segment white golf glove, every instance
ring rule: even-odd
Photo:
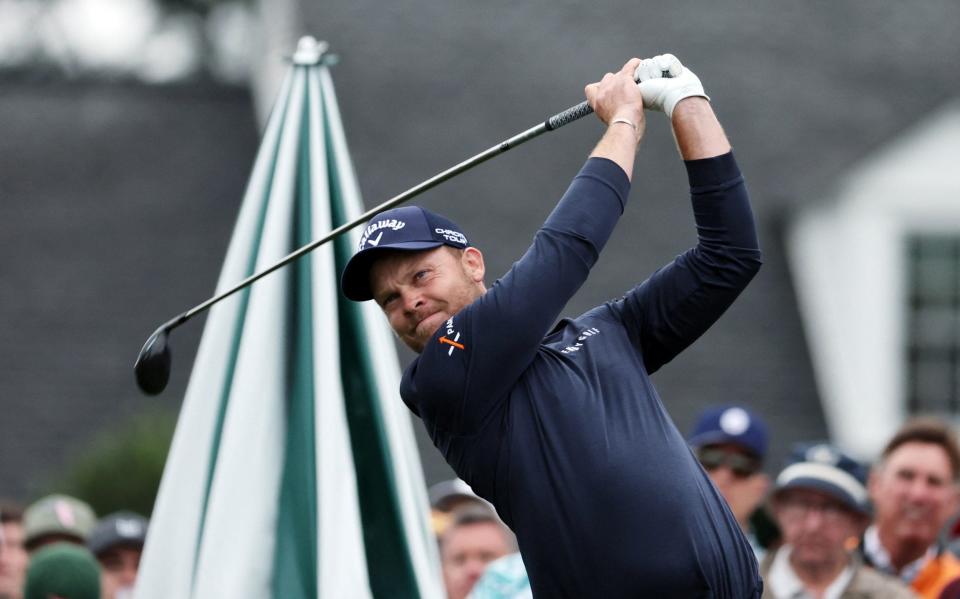
[[[641,61],[635,72],[634,78],[639,81],[639,88],[643,97],[644,107],[650,110],[663,111],[670,119],[677,103],[682,99],[693,96],[700,96],[709,100],[698,77],[691,71],[683,66],[677,58],[671,54],[663,54],[649,59],[645,59]]]

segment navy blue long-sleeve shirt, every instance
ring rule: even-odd
[[[481,496],[489,500],[516,534],[535,597],[753,597],[761,588],[754,555],[739,526],[671,420],[648,376],[700,336],[728,307],[760,267],[760,254],[746,189],[732,154],[686,162],[699,243],[620,298],[550,327],[587,276],[622,213],[630,186],[626,173],[611,160],[590,158],[536,236],[527,253],[479,299],[446,322],[404,373],[400,391],[405,402],[421,416],[433,441],[457,473]]]

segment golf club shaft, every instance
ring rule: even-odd
[[[552,116],[544,122],[506,140],[426,180],[371,209],[355,219],[334,229],[324,236],[301,247],[265,269],[246,278],[231,288],[207,300],[165,323],[161,328],[168,331],[184,323],[194,316],[205,311],[215,304],[278,269],[290,263],[343,233],[365,222],[375,215],[392,208],[424,192],[449,179],[548,131],[552,131],[592,113],[592,107],[585,101],[579,104]]]

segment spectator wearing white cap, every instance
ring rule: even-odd
[[[87,541],[87,546],[94,555],[99,563],[101,571],[101,586],[103,590],[103,599],[128,599],[132,597],[148,526],[148,520],[141,515],[131,512],[122,511],[108,515],[99,521]]]
[[[451,521],[439,538],[442,571],[448,599],[464,599],[470,592],[488,565],[495,560],[517,551],[516,540],[513,534],[500,520],[492,510],[482,506],[468,504],[458,508],[453,512]]]
[[[766,556],[760,566],[761,575],[765,581],[763,599],[834,599],[860,597],[879,597],[894,599],[914,597],[913,593],[898,580],[880,573],[864,565],[856,550],[860,537],[870,520],[870,511],[866,485],[866,468],[836,448],[825,443],[796,446],[792,455],[792,462],[777,476],[771,500],[774,515],[783,535],[784,544]]]
[[[748,408],[736,405],[726,405],[706,409],[699,417],[689,437],[688,441],[708,475],[726,501],[759,559],[763,557],[763,549],[750,525],[751,517],[766,497],[770,482],[763,470],[768,444],[767,426],[759,416]]]
[[[461,479],[455,478],[436,483],[428,489],[428,497],[431,507],[431,521],[433,530],[436,536],[440,537],[453,520],[453,513],[463,507],[475,505],[487,509],[495,515],[495,510],[490,503],[476,495],[468,484]]]

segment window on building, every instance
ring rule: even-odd
[[[907,238],[908,307],[906,343],[908,412],[960,416],[960,234],[916,234]]]

